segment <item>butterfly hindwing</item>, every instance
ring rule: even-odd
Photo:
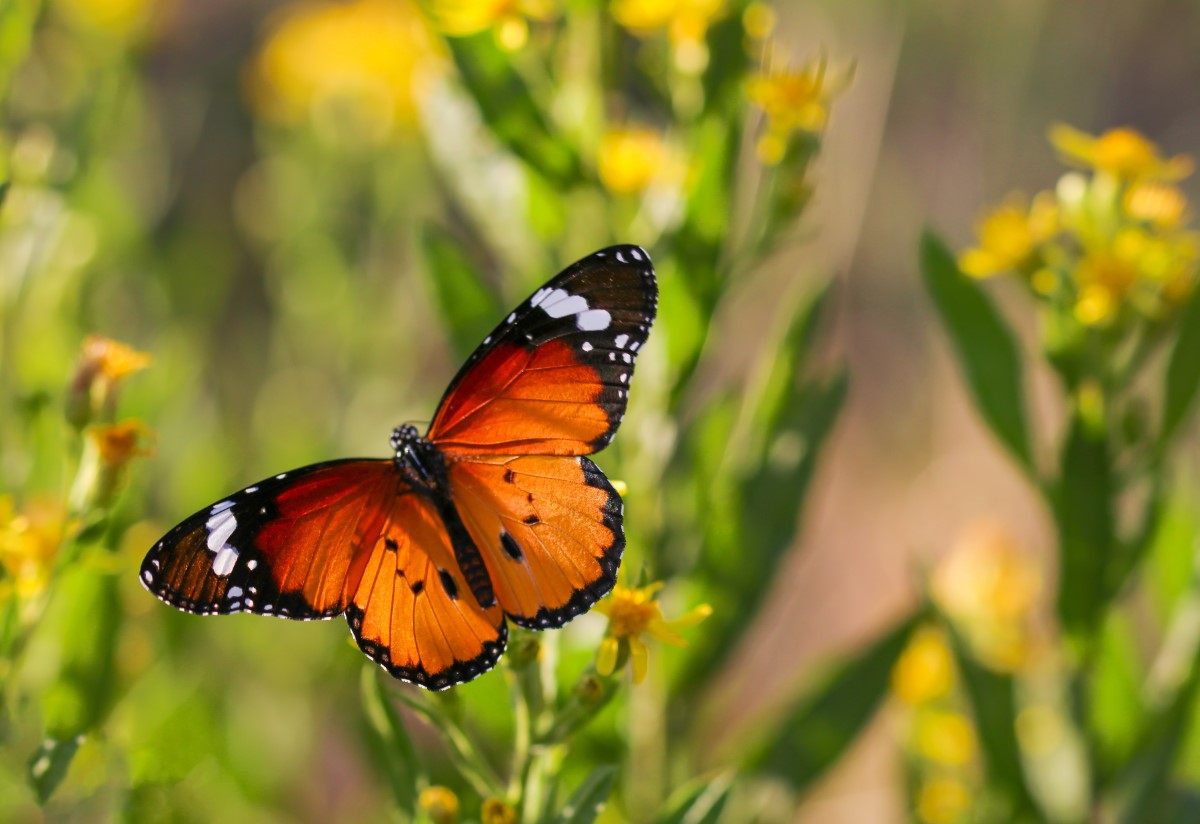
[[[388,507],[402,481],[390,460],[342,460],[313,465],[266,479],[207,507],[176,526],[153,547],[143,562],[140,574],[145,587],[166,603],[185,611],[203,614],[248,612],[300,619],[330,618],[343,612],[366,560],[361,548],[374,544],[376,535],[386,526]]]
[[[507,633],[500,607],[481,608],[456,562],[446,528],[430,503],[413,492],[400,496],[394,504],[389,524],[379,536],[367,560],[361,580],[345,615],[360,648],[395,677],[431,689],[442,689],[471,679],[494,666],[505,646]]]
[[[587,457],[513,456],[455,462],[450,468],[451,487],[456,505],[486,564],[500,606],[516,624],[533,629],[558,627],[584,612],[613,588],[624,546],[621,499],[599,469]]]
[[[448,454],[459,453],[501,455],[585,455],[603,448],[611,439],[624,415],[636,358],[654,320],[657,304],[657,285],[649,257],[640,247],[627,245],[607,248],[576,262],[529,297],[496,328],[463,366],[443,397],[427,436]]]

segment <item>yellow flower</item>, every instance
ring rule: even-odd
[[[980,244],[965,251],[959,258],[959,265],[966,274],[981,278],[1013,270],[1019,270],[1032,260],[1038,246],[1053,236],[1059,229],[1058,209],[1053,197],[1046,192],[1035,197],[1027,210],[1019,196],[1012,196],[1003,204],[978,222],[976,228]]]
[[[759,142],[758,151],[761,162],[771,165],[782,161],[788,138],[795,131],[820,132],[827,123],[832,98],[848,85],[851,73],[848,69],[831,76],[824,60],[816,60],[797,70],[765,70],[748,81],[746,92],[748,97],[762,109],[768,120],[767,132]]]
[[[14,583],[17,596],[24,600],[32,598],[44,591],[54,564],[54,560],[63,542],[67,529],[67,513],[61,502],[50,500],[33,501],[21,514],[16,512],[11,497],[0,495],[0,562]]]
[[[503,801],[495,799],[488,799],[483,802],[481,810],[481,824],[516,824],[519,818],[515,809]]]
[[[931,702],[949,694],[955,684],[955,671],[952,656],[943,631],[932,627],[922,627],[914,633],[891,673],[891,688],[894,694],[906,703],[915,706]]]
[[[458,820],[459,806],[458,798],[452,790],[444,786],[434,785],[421,791],[418,801],[419,805],[435,824],[453,824]]]
[[[594,608],[609,618],[608,634],[602,642],[597,656],[596,669],[600,675],[611,675],[616,669],[620,652],[627,650],[632,663],[634,684],[643,682],[647,672],[648,650],[641,636],[646,635],[677,646],[685,646],[686,642],[678,631],[695,626],[713,613],[709,604],[701,604],[679,618],[670,620],[664,618],[655,595],[662,587],[663,583],[656,583],[640,588],[616,586],[610,596]]]
[[[85,339],[75,371],[67,391],[66,404],[66,414],[68,421],[78,427],[82,427],[99,415],[110,417],[115,408],[119,387],[125,379],[150,365],[152,361],[151,357],[126,345],[98,335],[90,335]]]
[[[248,67],[247,88],[251,105],[264,117],[290,126],[310,121],[319,129],[345,128],[346,119],[368,139],[379,140],[401,127],[411,126],[416,120],[416,102],[438,65],[424,22],[409,0],[352,0],[348,2],[312,2],[295,5],[277,19],[264,45]]]
[[[975,735],[970,721],[961,714],[942,710],[928,709],[918,714],[914,734],[914,741],[917,752],[930,761],[947,766],[963,766],[971,761],[975,753]]]
[[[1182,155],[1167,159],[1160,156],[1158,147],[1135,130],[1128,128],[1116,128],[1096,137],[1062,124],[1051,127],[1050,139],[1065,161],[1073,165],[1091,168],[1127,180],[1146,178],[1157,180],[1179,180],[1191,174],[1194,166],[1190,157]]]
[[[687,43],[701,44],[712,21],[724,11],[725,0],[613,0],[611,7],[612,16],[620,25],[636,34],[644,36],[665,30],[673,43],[678,46]]]
[[[1124,196],[1124,206],[1128,215],[1134,219],[1149,222],[1160,228],[1169,230],[1177,228],[1185,222],[1187,206],[1187,200],[1177,187],[1164,183],[1139,181],[1130,185]]]
[[[105,508],[111,505],[123,484],[128,465],[134,458],[153,454],[153,432],[140,421],[131,420],[111,425],[94,425],[87,429],[84,450],[71,494],[71,503],[78,511],[90,507]]]
[[[967,527],[950,553],[939,562],[933,573],[932,593],[935,600],[960,629],[977,657],[996,670],[1014,671],[1029,664],[1038,650],[1036,627],[1037,609],[1043,589],[1042,574],[1034,559],[1018,545],[1011,533],[1003,525],[982,520]]]
[[[451,36],[468,36],[490,29],[494,29],[499,45],[513,52],[522,47],[528,39],[528,19],[543,21],[554,19],[558,13],[558,0],[433,0],[430,10],[438,28],[444,33]]]
[[[105,35],[121,40],[130,39],[142,33],[154,12],[164,4],[153,0],[57,0],[54,7],[72,21]]]
[[[661,133],[648,127],[631,127],[611,129],[601,138],[598,154],[598,174],[604,186],[615,194],[628,195],[640,193],[658,182],[676,182],[683,177],[683,164],[678,154],[664,139]]]
[[[936,776],[929,779],[922,784],[917,794],[916,811],[920,820],[929,824],[952,824],[965,819],[972,806],[972,793],[964,783],[956,778]]]

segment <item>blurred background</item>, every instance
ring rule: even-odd
[[[715,398],[743,395],[741,376],[762,369],[762,337],[832,282],[820,334],[806,339],[809,369],[851,375],[845,403],[819,458],[790,544],[732,650],[687,701],[684,720],[716,754],[829,661],[880,637],[921,602],[924,572],[978,530],[999,529],[1032,560],[1033,589],[1053,588],[1055,530],[1041,498],[978,418],[918,274],[918,237],[932,226],[956,249],[971,243],[976,219],[1010,194],[1052,188],[1063,167],[1046,135],[1060,121],[1092,133],[1131,125],[1172,155],[1200,148],[1200,4],[1183,0],[1140,2],[794,2],[776,4],[768,28],[775,61],[796,67],[823,60],[843,80],[804,160],[805,208],[755,255],[726,262],[719,311],[710,318],[702,290],[671,285],[687,277],[680,187],[688,161],[664,154],[603,168],[606,136],[623,123],[670,129],[650,83],[657,66],[635,19],[637,4],[601,2],[470,4],[235,2],[228,0],[0,0],[0,181],[11,181],[0,216],[0,394],[0,486],[28,519],[68,499],[87,440],[64,442],[61,406],[87,334],[105,335],[151,356],[149,368],[120,382],[120,418],[143,422],[125,456],[137,458],[107,519],[120,613],[102,726],[76,754],[58,796],[40,813],[25,776],[39,739],[40,701],[68,657],[52,630],[31,634],[18,666],[5,664],[9,704],[0,804],[17,821],[49,816],[178,820],[374,820],[388,793],[356,731],[360,660],[340,621],[308,626],[243,617],[206,621],[175,614],[142,591],[134,574],[144,552],[176,520],[263,476],[335,456],[384,456],[393,425],[428,419],[447,380],[495,319],[564,265],[611,242],[643,243],[661,263],[664,327],[642,363],[621,439],[599,463],[631,486],[631,530],[672,538],[671,508],[637,490],[643,467],[673,467],[700,485],[719,462],[680,464],[655,445],[675,421],[703,420]],[[966,821],[914,809],[911,774],[898,747],[906,711],[888,704],[816,784],[797,795],[764,793],[762,821]],[[488,112],[459,79],[471,57],[449,51],[454,36],[494,38],[574,149],[530,142],[526,157],[506,138],[505,99]],[[1062,402],[1048,366],[1029,372],[1029,413],[1042,447],[1061,437]],[[671,31],[670,72],[687,74],[689,30],[744,11],[694,0]],[[671,607],[678,614],[709,593],[687,586],[687,551],[664,560],[632,544],[632,567],[682,581]],[[1026,349],[1036,348],[1036,318],[1017,286],[1006,282],[992,292]],[[467,271],[484,297],[453,318],[445,313],[447,272]],[[713,207],[742,235],[754,234],[753,186]],[[606,66],[595,90],[586,70],[555,76],[524,55],[551,51],[555,67]],[[685,152],[728,151],[723,131],[705,139],[678,127]],[[572,645],[593,648],[605,625],[595,616],[579,620]],[[756,128],[763,115],[749,105],[726,115],[734,132]],[[1194,482],[1195,433],[1181,444],[1184,484]],[[579,164],[594,186],[562,187],[554,178]],[[45,625],[71,628],[78,619],[50,600]],[[747,139],[734,156],[738,169],[755,166],[755,143]],[[706,353],[694,375],[682,349],[699,339]],[[483,714],[482,726],[502,739],[506,722]],[[668,109],[689,112],[685,83]],[[339,84],[356,84],[353,97],[327,93]],[[496,694],[481,686],[475,711]]]

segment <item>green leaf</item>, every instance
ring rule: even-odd
[[[1098,784],[1104,785],[1132,756],[1144,723],[1147,710],[1142,692],[1143,675],[1138,642],[1125,615],[1112,613],[1105,622],[1093,658],[1088,686],[1087,721],[1093,763]]]
[[[579,182],[581,175],[578,158],[564,140],[552,133],[543,114],[525,82],[515,70],[512,55],[499,47],[492,31],[488,30],[465,37],[447,37],[443,41],[449,48],[464,84],[472,96],[492,134],[515,154],[544,176],[560,185],[569,185]]]
[[[499,301],[480,274],[480,268],[463,251],[459,242],[449,233],[439,227],[430,225],[425,228],[422,239],[430,285],[436,298],[439,310],[451,337],[457,355],[463,359],[470,355],[502,311]]]
[[[48,737],[65,741],[92,730],[108,711],[114,690],[114,657],[121,612],[116,576],[96,569],[96,564],[85,560],[63,577],[56,593],[53,613],[49,620],[60,637],[59,674],[41,697],[42,713]]]
[[[363,666],[361,683],[364,709],[368,723],[369,742],[374,755],[373,761],[383,772],[399,809],[411,818],[415,816],[418,787],[424,780],[425,770],[399,713],[390,699],[379,670],[373,666]]]
[[[980,414],[993,432],[1018,460],[1021,466],[1032,474],[1034,470],[1024,408],[1023,368],[1019,350],[1010,330],[985,293],[974,281],[960,271],[952,254],[934,234],[927,232],[922,237],[920,254],[925,283],[948,333]]]
[[[75,754],[83,741],[84,736],[81,735],[66,739],[50,738],[45,739],[29,761],[29,779],[40,803],[45,804],[66,775]]]
[[[676,790],[666,802],[663,810],[655,820],[655,824],[715,824],[719,819],[733,787],[733,774],[723,773],[715,777],[702,777],[688,783]]]
[[[961,637],[948,626],[956,661],[972,710],[984,758],[986,781],[994,794],[993,803],[1003,808],[997,811],[998,820],[1021,821],[1032,819],[1040,820],[1036,804],[1025,781],[1016,730],[1017,710],[1012,675],[992,671],[978,663],[967,649]]]
[[[705,112],[717,110],[724,112],[743,103],[742,89],[749,64],[749,52],[746,46],[746,36],[741,11],[734,11],[715,22],[706,33],[708,60],[702,79],[705,96]]]
[[[769,719],[771,730],[766,737],[743,761],[747,769],[766,771],[784,777],[796,791],[803,792],[843,755],[874,716],[889,689],[890,675],[913,631],[926,616],[923,610],[911,615],[882,637],[840,665],[821,687],[796,703],[779,718]]]
[[[1125,824],[1139,824],[1143,822],[1180,820],[1169,818],[1166,789],[1171,778],[1172,770],[1193,720],[1197,696],[1200,692],[1200,658],[1196,657],[1197,641],[1200,636],[1200,600],[1193,596],[1186,618],[1190,623],[1189,655],[1186,675],[1173,692],[1168,703],[1154,715],[1133,757],[1118,780],[1114,796],[1119,813],[1115,820]]]
[[[1055,520],[1059,536],[1060,567],[1058,601],[1058,611],[1064,630],[1078,642],[1086,645],[1096,634],[1104,605],[1111,594],[1108,589],[1109,566],[1113,558],[1114,520],[1112,505],[1115,484],[1107,440],[1107,432],[1074,413],[1063,449],[1061,475],[1053,495]]]
[[[1163,414],[1159,437],[1159,449],[1164,452],[1193,404],[1200,382],[1200,289],[1195,289],[1180,319],[1179,332],[1170,356],[1165,379]]]
[[[617,768],[611,764],[595,769],[584,781],[565,804],[556,819],[559,824],[592,824],[602,811],[610,795],[617,776]]]

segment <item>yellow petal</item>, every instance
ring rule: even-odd
[[[646,646],[640,639],[632,637],[628,639],[629,644],[634,684],[639,684],[644,681],[648,670],[648,650]]]
[[[615,670],[619,647],[618,641],[614,638],[610,637],[606,637],[602,641],[597,654],[596,665],[596,670],[598,674],[605,676],[611,675]]]

